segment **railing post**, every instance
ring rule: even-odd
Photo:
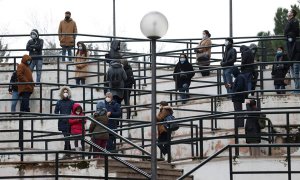
[[[289,180],[293,179],[291,177],[291,157],[290,152],[291,154],[290,150],[290,146],[287,146],[287,157],[288,171],[288,180]]]
[[[58,180],[59,178],[59,162],[58,164],[59,160],[59,158],[58,154],[59,156],[58,152],[55,152],[55,179]]]
[[[233,173],[232,170],[233,172],[232,161],[232,148],[233,147],[229,146],[229,166],[230,176],[230,180],[233,180]]]
[[[195,138],[194,137],[194,136],[193,133],[194,135],[193,125],[193,121],[190,121],[191,133],[191,139]],[[193,158],[194,155],[194,143],[192,140],[191,145],[191,152]]]
[[[80,119],[82,120],[82,130],[81,141],[82,151],[85,152],[85,119],[84,118]],[[83,152],[82,157],[82,159],[85,159],[85,155]]]
[[[21,152],[23,152],[24,148],[24,141],[23,141],[24,139],[23,134],[24,136],[24,131],[23,127],[24,129],[23,123],[23,119],[19,119],[19,147]],[[20,157],[20,161],[23,162],[23,153],[21,153]],[[19,117],[23,117],[22,116],[20,113]]]
[[[86,94],[85,96],[86,92],[85,86],[83,86],[83,108],[85,111],[86,107]]]
[[[45,141],[45,150],[48,150],[48,141]],[[48,153],[46,151],[45,156],[45,161],[48,161]]]
[[[31,138],[30,136],[31,148],[35,147],[34,146],[33,140],[34,132],[34,121],[33,120],[29,121],[31,122],[31,129],[30,134]]]
[[[67,63],[66,68],[66,84],[69,84],[69,65]]]
[[[39,92],[40,100],[39,98],[40,104],[39,102],[40,106],[40,113],[42,113],[42,106],[43,108],[42,104],[43,100],[43,96],[42,91],[43,93],[42,88],[43,90],[42,85],[42,83],[39,83],[40,93]]]
[[[200,159],[204,159],[203,150],[203,119],[200,119],[199,122],[200,136]]]
[[[105,156],[105,179],[108,179],[108,173],[109,175],[108,168],[108,155],[107,154],[103,155]]]

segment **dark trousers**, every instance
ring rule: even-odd
[[[20,111],[25,112],[30,112],[29,101],[29,97],[30,99],[31,92],[23,92],[19,95],[22,97],[21,100]]]
[[[202,76],[209,76],[210,75],[210,71],[208,70],[204,71],[201,71]],[[202,66],[198,68],[200,69],[198,70],[208,69],[208,66]]]
[[[76,85],[80,85],[80,81],[83,86],[85,83],[85,78],[75,78],[76,82]]]
[[[92,138],[92,141],[96,144],[104,149],[106,149],[107,144],[107,140],[105,139],[96,139]],[[94,147],[93,148],[93,152],[100,152],[100,150],[98,148]],[[94,158],[102,157],[98,155],[93,155]]]
[[[164,155],[168,153],[170,149],[170,147],[169,143],[171,139],[171,133],[165,132],[164,132],[158,136],[158,146],[162,154],[164,154]]]
[[[64,146],[64,150],[71,150],[70,139],[65,139],[64,142],[65,142]],[[70,136],[70,132],[62,131],[62,133],[65,138]]]
[[[114,135],[110,134],[109,137],[108,141],[107,142],[106,149],[111,152],[115,152],[116,150],[116,137]]]
[[[239,116],[241,116],[241,114],[238,115],[235,115],[235,127],[244,127],[244,118]],[[237,112],[242,111],[242,103],[240,102],[233,102],[234,107],[234,111]]]
[[[124,100],[125,106],[130,106],[130,97],[131,91],[129,90],[125,90],[124,93]],[[129,108],[126,108],[127,114],[127,119],[130,119],[131,115],[131,108],[127,107]]]
[[[285,89],[285,85],[276,84],[275,86],[274,84],[275,88],[276,89],[280,90],[281,89]],[[277,94],[285,94],[285,91],[276,91]]]
[[[121,105],[121,103],[123,99],[123,98],[118,97],[120,96],[114,95],[113,98],[117,103]]]

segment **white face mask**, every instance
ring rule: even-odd
[[[226,46],[230,45],[229,44],[228,40],[227,42],[226,40],[224,44],[226,45],[224,46]]]
[[[82,46],[79,46],[78,49],[81,50],[82,50]]]
[[[110,103],[111,102],[111,98],[107,97],[105,98],[106,102]]]
[[[207,37],[206,34],[203,34],[203,39],[205,39]]]
[[[69,95],[68,93],[64,93],[63,95],[66,99]]]
[[[82,112],[79,111],[74,112],[78,115]]]
[[[38,37],[34,34],[32,34],[31,37],[32,39],[36,39]]]

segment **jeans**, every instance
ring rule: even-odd
[[[189,93],[189,85],[185,83],[185,85],[184,83],[180,89],[179,87],[179,92],[183,93],[181,94],[180,95],[182,100],[183,100],[188,98],[188,94],[185,93]],[[185,103],[184,100],[183,103]]]
[[[40,82],[42,69],[43,61],[41,60],[32,60],[32,64],[31,62],[30,67],[31,71],[33,71],[35,66],[36,66],[36,74],[37,72],[36,78],[36,82]]]
[[[12,91],[12,97],[11,108],[11,112],[16,112],[16,107],[20,97],[19,98],[19,94],[18,91]]]
[[[225,84],[230,84],[231,86],[233,81],[232,74],[232,69],[233,68],[229,67],[225,69],[223,69],[223,80]],[[232,93],[232,89],[231,88],[226,86],[227,93]]]
[[[294,80],[295,86],[294,94],[295,93],[300,93],[300,82],[299,75],[300,67],[300,63],[294,63],[293,66],[293,70],[292,72]]]
[[[275,85],[275,89],[285,89],[285,85]],[[278,91],[275,93],[280,94],[285,94],[285,91]]]
[[[76,81],[76,85],[80,85],[80,81],[81,81],[81,85],[84,85],[85,83],[85,79],[83,78],[75,78]]]
[[[62,46],[62,54],[63,58],[62,56],[62,61],[65,61],[65,57],[63,56],[66,56],[66,52],[68,52],[68,56],[72,56],[72,51],[71,51],[73,47],[71,46]],[[69,58],[68,57],[69,61],[73,61],[71,60],[73,59]]]
[[[22,97],[21,100],[20,111],[23,112],[30,112],[29,101],[29,97],[30,99],[31,92],[22,92],[20,96]]]

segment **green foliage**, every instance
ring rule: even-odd
[[[60,52],[59,50],[56,50],[56,43],[49,40],[45,40],[44,47],[44,56],[57,56],[61,53]],[[57,57],[44,57],[43,62],[46,63],[56,63],[58,59]],[[50,50],[45,50],[45,49],[49,49]]]
[[[260,32],[256,35],[261,37],[261,41],[258,42],[258,46],[259,48],[257,54],[256,54],[258,59],[264,62],[267,61],[273,61],[274,59],[274,58],[273,54],[274,50],[272,42],[268,37],[272,36],[271,35],[270,31],[266,32],[262,31]]]
[[[284,8],[278,8],[274,18],[275,27],[274,30],[274,34],[277,35],[283,35],[284,33],[284,29],[285,25],[287,22],[287,18],[288,10]]]
[[[10,56],[10,52],[8,51],[6,50],[8,50],[8,46],[7,44],[3,44],[3,42],[1,38],[0,41],[0,63],[6,61],[4,62],[8,62],[8,58],[4,58]]]

